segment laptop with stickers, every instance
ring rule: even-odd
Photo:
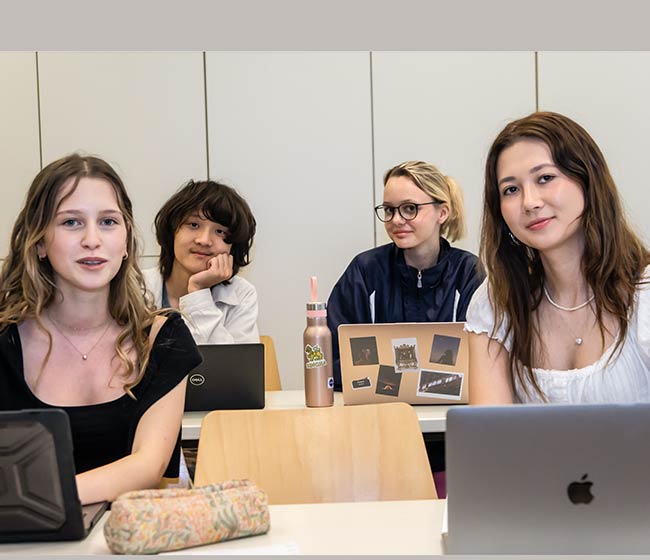
[[[260,343],[247,343],[243,344],[217,344],[199,345],[198,348],[203,358],[202,363],[189,373],[185,402],[185,411],[203,411],[241,409],[260,409],[265,407],[265,394],[264,345]]]
[[[345,324],[338,327],[343,400],[345,404],[358,404],[401,401],[413,404],[459,404],[468,402],[468,371],[469,361],[467,335],[463,329],[465,323],[388,323],[384,324]]]
[[[104,502],[82,506],[77,495],[72,440],[68,416],[63,410],[55,408],[13,411],[0,411],[0,542],[23,542],[79,540],[85,538],[109,506]]]
[[[646,554],[650,548],[650,487],[647,474],[650,461],[650,403],[638,404],[473,406],[452,408],[448,411],[446,436],[447,504],[448,509],[446,542],[447,552],[466,554]]]

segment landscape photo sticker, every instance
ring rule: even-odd
[[[455,366],[457,360],[461,339],[456,337],[441,335],[434,335],[429,361],[431,362],[446,365]]]
[[[464,374],[462,373],[437,371],[431,370],[421,370],[419,377],[417,391],[417,397],[437,398],[457,400],[461,398]]]
[[[366,337],[350,338],[350,346],[353,366],[368,365],[374,365],[379,363],[376,337],[372,336]]]
[[[396,371],[394,367],[385,365],[380,365],[375,393],[377,394],[398,397],[402,376],[401,372]]]

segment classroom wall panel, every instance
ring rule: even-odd
[[[0,259],[4,259],[8,251],[12,226],[23,203],[29,185],[40,169],[37,90],[36,57],[35,52],[0,52],[0,59],[0,130],[0,168],[2,172],[0,215]]]
[[[260,305],[259,332],[274,337],[284,389],[302,388],[302,335],[305,325],[305,303],[309,297],[309,277],[318,276],[320,299],[326,299],[335,282],[355,254],[373,246],[373,211],[372,158],[369,53],[213,53],[206,54],[210,169],[211,177],[231,184],[247,198],[258,221],[252,265],[241,271],[257,287]]]
[[[466,238],[454,244],[476,253],[478,249],[482,203],[484,163],[490,144],[506,123],[535,110],[535,73],[534,52],[373,52],[372,57],[376,205],[383,201],[383,174],[391,167],[405,160],[420,159],[434,164],[444,173],[456,179],[464,193],[468,230]],[[389,242],[382,224],[377,221],[377,244]]]
[[[145,254],[159,254],[152,225],[155,214],[171,193],[190,177],[203,178],[207,175],[203,69],[203,53],[39,53],[43,158],[44,164],[73,151],[81,151],[102,157],[110,162],[122,177],[132,198],[136,222],[143,237]]]
[[[597,143],[604,154],[613,177],[622,196],[629,218],[646,243],[650,242],[650,221],[647,216],[650,205],[650,176],[647,163],[650,151],[650,52],[540,52],[538,56],[539,90],[539,109],[560,112],[575,120],[587,130]]]

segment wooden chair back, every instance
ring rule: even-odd
[[[274,343],[272,337],[267,335],[260,336],[260,340],[264,345],[265,386],[265,391],[271,391],[282,390],[276,353]]]
[[[196,486],[239,478],[250,479],[267,492],[270,504],[427,499],[437,497],[423,439],[415,411],[407,403],[383,403],[377,404],[311,409],[263,410],[232,410],[210,412],[203,420],[199,442],[195,479]]]

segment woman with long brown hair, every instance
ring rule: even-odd
[[[489,277],[476,292],[468,310],[466,330],[470,331],[470,400],[477,404],[496,404],[518,402],[629,402],[650,400],[650,290],[648,285],[650,253],[627,223],[617,189],[600,149],[583,127],[565,116],[549,112],[538,112],[508,124],[492,144],[486,161],[484,204],[480,254]]]
[[[13,229],[10,249],[0,273],[0,409],[63,408],[70,418],[79,496],[83,504],[114,499],[125,491],[158,486],[163,476],[178,477],[180,431],[187,373],[202,360],[190,333],[178,313],[163,317],[145,299],[145,285],[137,263],[137,247],[131,203],[120,178],[109,164],[99,158],[74,154],[48,164],[34,179]]]

